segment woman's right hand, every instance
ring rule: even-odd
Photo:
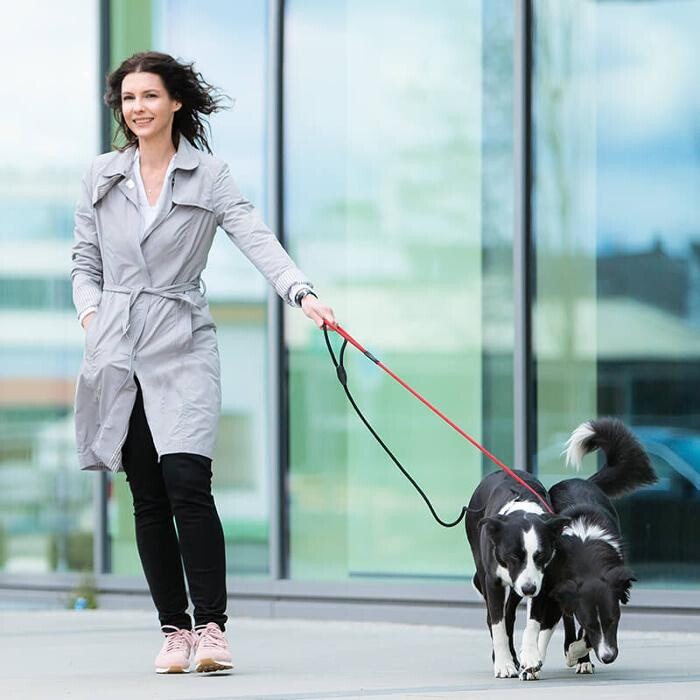
[[[82,326],[86,332],[88,328],[94,317],[96,312],[93,311],[85,316],[82,321]]]

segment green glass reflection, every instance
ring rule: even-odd
[[[290,250],[344,326],[385,363],[475,437],[482,440],[485,420],[484,365],[484,179],[483,24],[480,2],[338,2],[322,4],[296,0],[288,3],[285,30],[286,71],[285,196],[286,232]],[[285,322],[289,356],[290,450],[290,568],[293,578],[370,578],[463,579],[473,568],[463,529],[442,530],[432,519],[423,502],[352,412],[335,378],[321,333],[299,314],[290,310]],[[364,357],[351,350],[347,357],[350,386],[360,406],[388,444],[429,495],[443,519],[455,518],[483,473],[479,453]],[[510,45],[506,43],[505,69],[503,90],[512,88]],[[506,429],[507,443],[490,447],[511,451],[510,432]],[[513,357],[506,339],[499,348],[505,357]],[[502,222],[495,216],[490,222],[500,235]],[[500,239],[501,250],[511,243],[507,234]],[[501,275],[503,268],[490,262],[489,269]]]

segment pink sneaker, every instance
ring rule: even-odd
[[[190,657],[196,642],[196,636],[193,631],[169,625],[165,625],[161,628],[166,632],[164,644],[155,660],[155,669],[157,673],[189,673]]]
[[[233,666],[228,642],[224,634],[215,622],[211,622],[195,628],[195,633],[197,635],[195,659],[195,672],[211,672],[232,670]]]

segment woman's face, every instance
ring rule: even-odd
[[[164,134],[170,136],[171,132],[174,113],[181,108],[181,103],[171,98],[158,74],[147,72],[131,72],[124,77],[121,87],[121,108],[127,126],[140,139],[156,139]]]

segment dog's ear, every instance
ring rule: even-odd
[[[570,524],[571,518],[564,516],[554,516],[546,520],[546,524],[551,533],[556,537],[561,536],[563,529]]]
[[[555,587],[550,594],[559,604],[563,611],[568,615],[573,615],[579,595],[580,583],[570,579],[564,581]]]
[[[632,570],[624,566],[618,566],[611,569],[604,574],[604,580],[608,582],[616,594],[621,603],[625,604],[629,601],[632,582],[637,580]]]
[[[485,532],[489,539],[493,541],[498,537],[503,527],[505,520],[502,516],[485,517],[479,520],[477,527]]]

